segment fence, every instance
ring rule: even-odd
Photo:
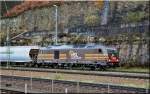
[[[124,87],[116,85],[114,85],[109,83],[103,84],[105,83],[100,84],[88,83],[79,82],[71,81],[66,81],[54,80],[46,79],[32,78],[32,73],[31,71],[31,76],[29,78],[25,77],[19,77],[13,76],[13,72],[12,71],[12,76],[2,76],[1,79],[1,88],[9,89],[11,88],[13,90],[18,90],[26,93],[30,92],[35,93],[144,93],[146,92],[148,94],[149,90],[150,89],[140,89],[136,88]]]
[[[127,34],[136,33],[141,33],[148,32],[149,28],[149,23],[137,23],[135,24],[131,23],[133,24],[126,23],[128,24],[113,25],[115,24],[109,25],[94,26],[90,26],[82,25],[70,28],[69,27],[69,32],[72,33],[80,33],[92,35],[91,34],[93,35],[100,36],[110,36],[118,34],[127,33]]]

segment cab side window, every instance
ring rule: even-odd
[[[103,53],[102,50],[103,49],[98,49],[98,51],[101,55]]]

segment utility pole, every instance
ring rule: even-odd
[[[59,44],[58,43],[58,39],[57,41],[58,37],[58,17],[57,19],[58,15],[58,6],[57,5],[53,5],[55,8],[55,45]]]
[[[10,27],[9,23],[6,31],[7,38],[6,36],[6,47],[7,45],[6,54],[8,55],[7,62],[7,69],[9,67],[10,59],[10,33],[9,35],[10,31],[9,33]],[[6,11],[8,11],[7,4],[6,6],[6,1],[4,0],[5,7]]]
[[[9,35],[10,37],[9,32],[10,29],[8,25],[7,30],[7,34],[6,41],[7,49],[6,54],[8,55],[7,60],[7,69],[9,67],[10,57],[10,40]]]

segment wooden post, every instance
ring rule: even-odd
[[[27,84],[25,82],[25,94],[27,94]]]
[[[30,73],[30,87],[32,91],[32,70]]]
[[[110,93],[110,87],[108,83],[108,94]]]
[[[14,76],[13,78],[14,74],[14,71],[12,69],[12,75],[11,73],[12,78],[11,79],[12,83],[12,87],[14,84],[13,82],[14,78],[13,80]]]
[[[66,87],[65,89],[65,93],[67,94],[68,93],[68,89]]]
[[[80,91],[79,87],[80,88],[79,86],[79,82],[77,82],[77,93],[81,92]]]
[[[52,88],[51,93],[53,93],[53,78],[52,80],[52,86],[51,90]]]

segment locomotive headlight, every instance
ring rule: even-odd
[[[116,59],[117,62],[120,60]]]

